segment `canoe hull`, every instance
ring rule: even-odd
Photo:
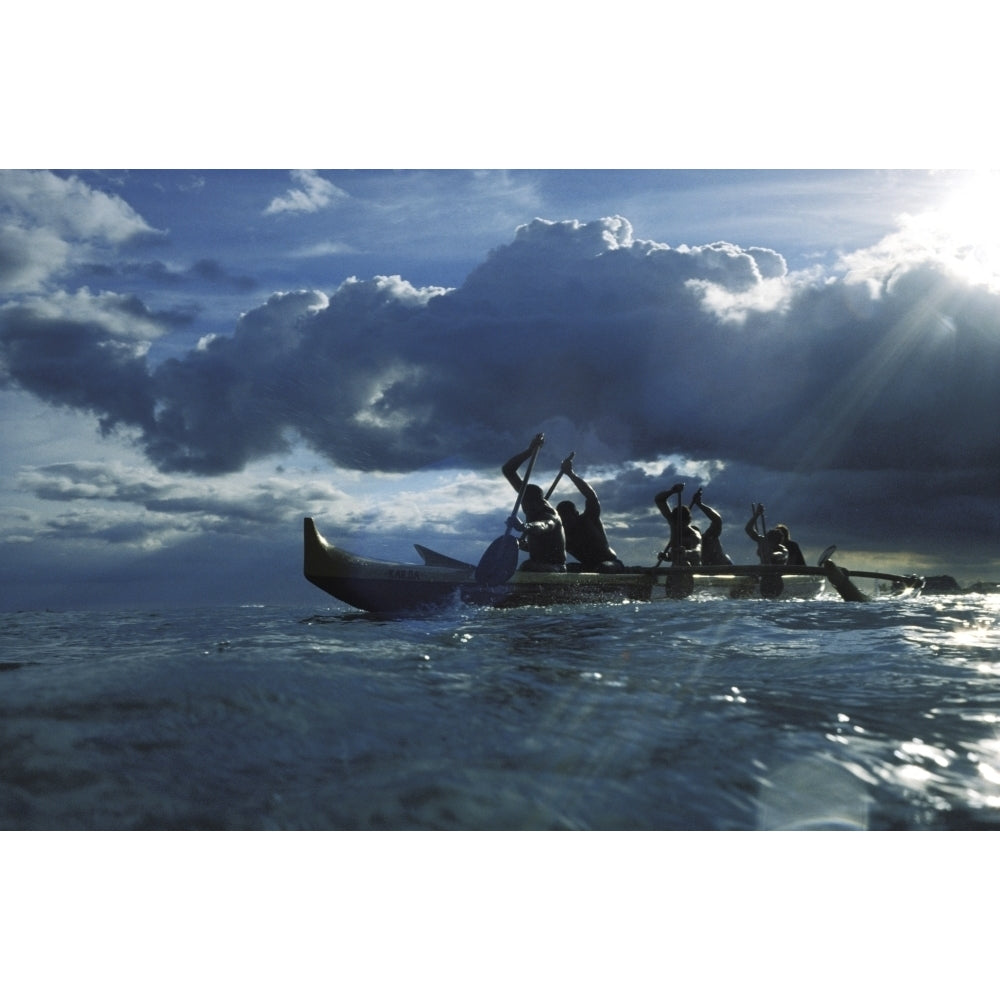
[[[304,574],[307,580],[331,596],[360,610],[384,613],[405,612],[460,603],[501,607],[606,602],[645,601],[703,596],[734,598],[761,598],[761,579],[767,579],[783,598],[809,599],[828,593],[826,569],[797,567],[783,571],[778,578],[770,567],[699,567],[695,573],[671,567],[641,568],[621,573],[534,573],[517,570],[509,582],[492,587],[476,582],[474,566],[434,554],[417,546],[426,564],[397,563],[357,556],[327,542],[318,531],[312,518],[304,518]]]

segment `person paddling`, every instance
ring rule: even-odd
[[[721,534],[723,523],[721,515],[703,502],[703,488],[699,487],[692,499],[692,506],[697,505],[709,520],[711,525],[702,533],[702,545],[701,556],[703,565],[733,565],[732,559],[726,554],[721,543]]]
[[[691,513],[688,507],[679,503],[673,510],[669,504],[669,497],[683,493],[684,483],[679,483],[670,488],[657,494],[654,501],[661,513],[671,525],[671,535],[669,544],[666,550],[660,554],[660,559],[668,559],[676,565],[700,565],[702,537],[700,531],[691,524]]]
[[[523,490],[521,505],[526,520],[522,522],[514,514],[508,521],[509,526],[515,530],[522,532],[521,547],[527,549],[529,558],[518,568],[525,571],[540,572],[565,572],[566,554],[566,541],[563,526],[556,511],[547,501],[540,486],[530,483],[526,485],[517,471],[524,461],[536,451],[544,439],[544,434],[538,433],[526,450],[511,457],[502,467],[503,473],[518,494]]]
[[[582,514],[573,502],[568,499],[557,504],[557,511],[564,528],[567,550],[580,564],[582,570],[586,572],[624,572],[624,566],[610,546],[601,518],[601,507],[596,493],[592,487],[572,469],[572,456],[562,462],[561,473],[567,475],[586,500]]]
[[[775,530],[782,533],[783,543],[788,553],[788,564],[804,566],[807,564],[803,553],[797,542],[791,539],[789,529],[783,522],[775,526]]]
[[[762,533],[757,530],[757,520],[761,519],[763,528],[764,504],[752,505],[752,516],[745,526],[745,530],[748,536],[757,543],[758,554],[762,564],[775,565],[787,564],[789,555],[788,550],[784,544],[784,537],[779,529],[773,528]]]

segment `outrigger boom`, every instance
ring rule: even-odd
[[[503,607],[613,601],[646,601],[704,595],[737,599],[762,597],[761,580],[767,580],[764,590],[769,600],[778,597],[808,599],[827,593],[827,584],[845,601],[868,601],[874,596],[860,589],[854,580],[874,581],[879,597],[887,589],[890,596],[909,596],[922,590],[924,578],[872,572],[852,572],[837,566],[827,557],[820,566],[746,565],[628,567],[624,573],[592,573],[571,570],[564,573],[536,573],[517,570],[505,584],[489,585],[476,581],[476,567],[417,545],[423,564],[377,560],[355,555],[328,542],[317,529],[312,517],[304,518],[304,575],[311,583],[340,601],[367,612],[390,613],[458,603]]]

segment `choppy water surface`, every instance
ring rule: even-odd
[[[208,609],[106,614],[13,613],[0,617],[0,829],[671,829],[1000,829],[1000,601],[981,595],[864,604],[715,600],[507,610],[458,608],[423,618],[381,619],[337,607]]]

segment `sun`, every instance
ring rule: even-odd
[[[1000,237],[1000,171],[978,171],[959,181],[951,191],[938,211],[942,220],[957,235],[966,237],[976,242],[995,241]]]
[[[941,261],[958,276],[973,285],[985,285],[992,291],[1000,291],[1000,171],[983,171],[962,174],[938,207],[912,219]]]

